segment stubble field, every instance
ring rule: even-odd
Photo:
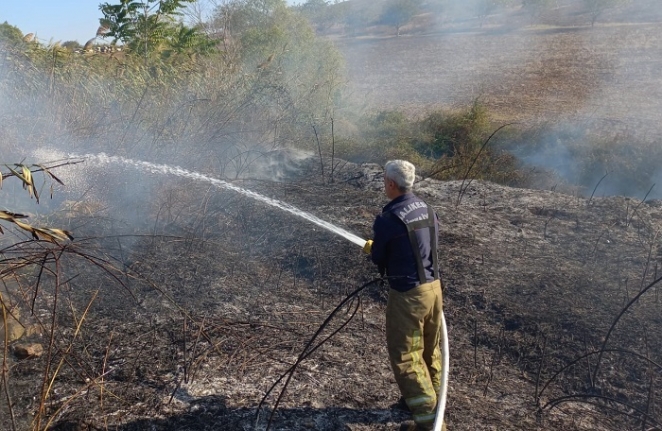
[[[659,131],[662,109],[662,34],[660,22],[618,20],[590,25],[569,21],[567,26],[557,24],[570,20],[550,17],[548,25],[543,18],[538,23],[525,25],[517,12],[488,19],[482,28],[470,23],[445,24],[438,28],[417,28],[399,37],[390,36],[391,29],[379,29],[380,33],[350,38],[337,37],[336,44],[347,58],[350,92],[368,106],[384,109],[403,109],[415,115],[426,110],[440,108],[445,109],[466,106],[476,99],[487,106],[496,122],[553,122],[586,123],[600,129],[607,128],[616,132],[626,130],[645,134]]]

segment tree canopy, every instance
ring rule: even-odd
[[[182,9],[186,7],[186,3],[192,3],[196,0],[120,0],[119,4],[104,3],[100,5],[100,9],[104,16],[100,21],[99,35],[104,38],[112,38],[114,43],[120,42],[134,52],[146,55],[150,53],[161,53],[167,55],[174,53],[208,53],[213,49],[214,43],[198,29],[184,25],[178,18],[182,16]]]
[[[380,21],[384,24],[394,26],[396,30],[396,35],[399,36],[401,27],[411,20],[412,17],[417,14],[420,8],[421,2],[420,0],[390,0],[383,13]]]
[[[0,44],[5,43],[5,44],[14,45],[18,44],[22,42],[24,37],[21,30],[5,21],[4,23],[0,24]]]

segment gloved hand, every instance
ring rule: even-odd
[[[371,252],[372,247],[373,243],[373,240],[367,240],[364,246],[363,245],[363,250],[366,254],[370,254]]]

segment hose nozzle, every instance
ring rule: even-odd
[[[367,240],[363,247],[363,252],[370,255],[372,247],[373,243],[373,240]]]

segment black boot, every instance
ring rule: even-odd
[[[400,397],[400,399],[395,403],[389,406],[391,410],[400,410],[406,412],[410,412],[410,410],[406,403],[405,399],[404,397]]]

